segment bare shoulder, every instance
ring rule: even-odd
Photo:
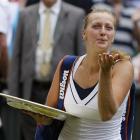
[[[123,60],[119,61],[114,65],[113,70],[113,77],[115,75],[117,77],[122,81],[126,82],[126,80],[131,81],[129,82],[133,81],[134,75],[134,70],[133,65],[131,61],[132,60]]]
[[[116,73],[116,72],[119,73],[132,74],[133,76],[134,70],[133,65],[131,61],[132,60],[121,60],[119,61],[115,64],[113,68],[113,72]]]

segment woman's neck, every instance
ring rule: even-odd
[[[99,70],[98,57],[98,55],[93,55],[91,56],[87,55],[84,60],[83,63],[84,67],[89,71],[89,73],[93,74],[92,73],[100,71]]]

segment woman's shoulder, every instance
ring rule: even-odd
[[[114,73],[124,73],[124,75],[133,75],[134,74],[134,70],[133,65],[131,61],[131,59],[121,59],[123,60],[119,60],[114,64],[113,69]]]
[[[119,58],[115,61],[114,66],[113,68],[116,69],[114,68],[119,69],[117,68],[122,69],[120,68],[124,69],[125,67],[126,70],[133,69],[133,65],[131,59],[131,57],[127,54],[125,52],[119,51],[113,51],[115,50],[111,51],[111,53],[114,57],[116,54],[119,55]]]
[[[133,67],[133,65],[131,59],[132,58],[128,59],[118,59],[114,64],[114,66],[121,67]]]

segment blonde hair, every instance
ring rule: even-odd
[[[85,29],[87,27],[89,20],[90,15],[94,13],[107,13],[111,15],[114,19],[115,23],[114,21],[114,26],[116,29],[116,17],[112,10],[101,6],[96,6],[98,7],[93,7],[89,13],[87,15],[84,20],[84,24],[83,28]]]

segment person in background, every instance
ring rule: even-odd
[[[36,102],[44,104],[56,66],[59,61],[64,55],[69,54],[77,55],[79,54],[83,54],[84,50],[82,38],[81,33],[82,25],[82,21],[85,14],[84,10],[66,3],[60,0],[42,0],[38,3],[27,7],[20,12],[19,17],[18,24],[14,46],[12,60],[10,68],[9,77],[8,76],[9,82],[8,86],[9,90],[9,94],[15,96]],[[26,115],[21,115],[19,124],[19,128],[21,136],[23,140],[33,140],[35,133],[35,128],[36,126],[35,121]],[[17,139],[20,140],[20,138]]]
[[[135,54],[137,55],[132,58],[132,62],[134,67],[134,79],[136,83],[136,84],[140,85],[140,62],[139,64],[140,60],[140,46],[139,46],[138,50],[139,49],[137,54]],[[133,15],[132,17],[135,25],[137,33],[137,37],[139,41],[140,39],[140,15],[138,14],[140,11],[140,10],[138,7],[137,9]],[[140,42],[138,43],[140,44]]]
[[[8,65],[8,61],[7,46],[6,36],[7,34],[7,19],[6,15],[1,6],[0,4],[0,92],[3,92],[6,88],[7,90],[7,79]],[[3,108],[4,104],[5,105],[0,97],[0,139],[5,140],[5,130],[3,124],[3,120],[1,112]]]
[[[11,61],[11,59],[13,51],[13,44],[15,36],[17,24],[19,11],[24,7],[25,1],[26,0],[0,0],[0,7],[3,11],[5,15],[4,23],[6,21],[5,26],[7,26],[6,37],[7,55],[8,55],[7,61],[9,61],[5,64],[6,66],[8,62],[8,68]],[[16,140],[15,134],[16,135],[17,135],[16,126],[14,130],[13,127],[16,123],[14,124],[12,124],[13,120],[16,120],[17,114],[7,105],[3,105],[2,109],[1,110],[1,116],[4,130],[5,134],[5,139],[8,140]],[[7,93],[8,89],[6,88],[3,92],[3,93]],[[4,72],[7,73],[6,70],[3,69]],[[0,14],[1,15],[2,15],[1,11]],[[3,22],[2,20],[1,23]],[[17,140],[19,140],[18,138]],[[7,86],[7,83],[6,84]]]
[[[97,8],[93,7],[95,8],[86,16],[84,25],[83,34],[83,38],[85,43],[86,49],[86,54],[79,57],[75,62],[72,68],[64,100],[64,107],[65,111],[74,115],[79,118],[70,117],[66,118],[64,125],[60,133],[58,140],[98,140],[122,140],[122,134],[121,130],[123,118],[126,111],[128,97],[130,93],[130,89],[133,81],[133,72],[134,74],[133,66],[131,62],[130,57],[122,52],[116,52],[111,50],[113,41],[114,41],[116,30],[116,18],[109,10],[101,8]],[[57,106],[59,95],[59,86],[61,67],[63,60],[63,58],[59,63],[55,73],[53,81],[47,98],[46,105],[57,108]],[[36,114],[34,117],[38,124],[47,124],[49,119],[40,116]]]
[[[8,57],[10,63],[11,59],[11,58],[13,50],[13,43],[15,35],[17,24],[19,11],[24,7],[26,0],[1,0],[0,3],[1,7],[5,13],[7,17],[7,27],[8,25],[7,30],[7,38],[6,36],[8,51]]]

